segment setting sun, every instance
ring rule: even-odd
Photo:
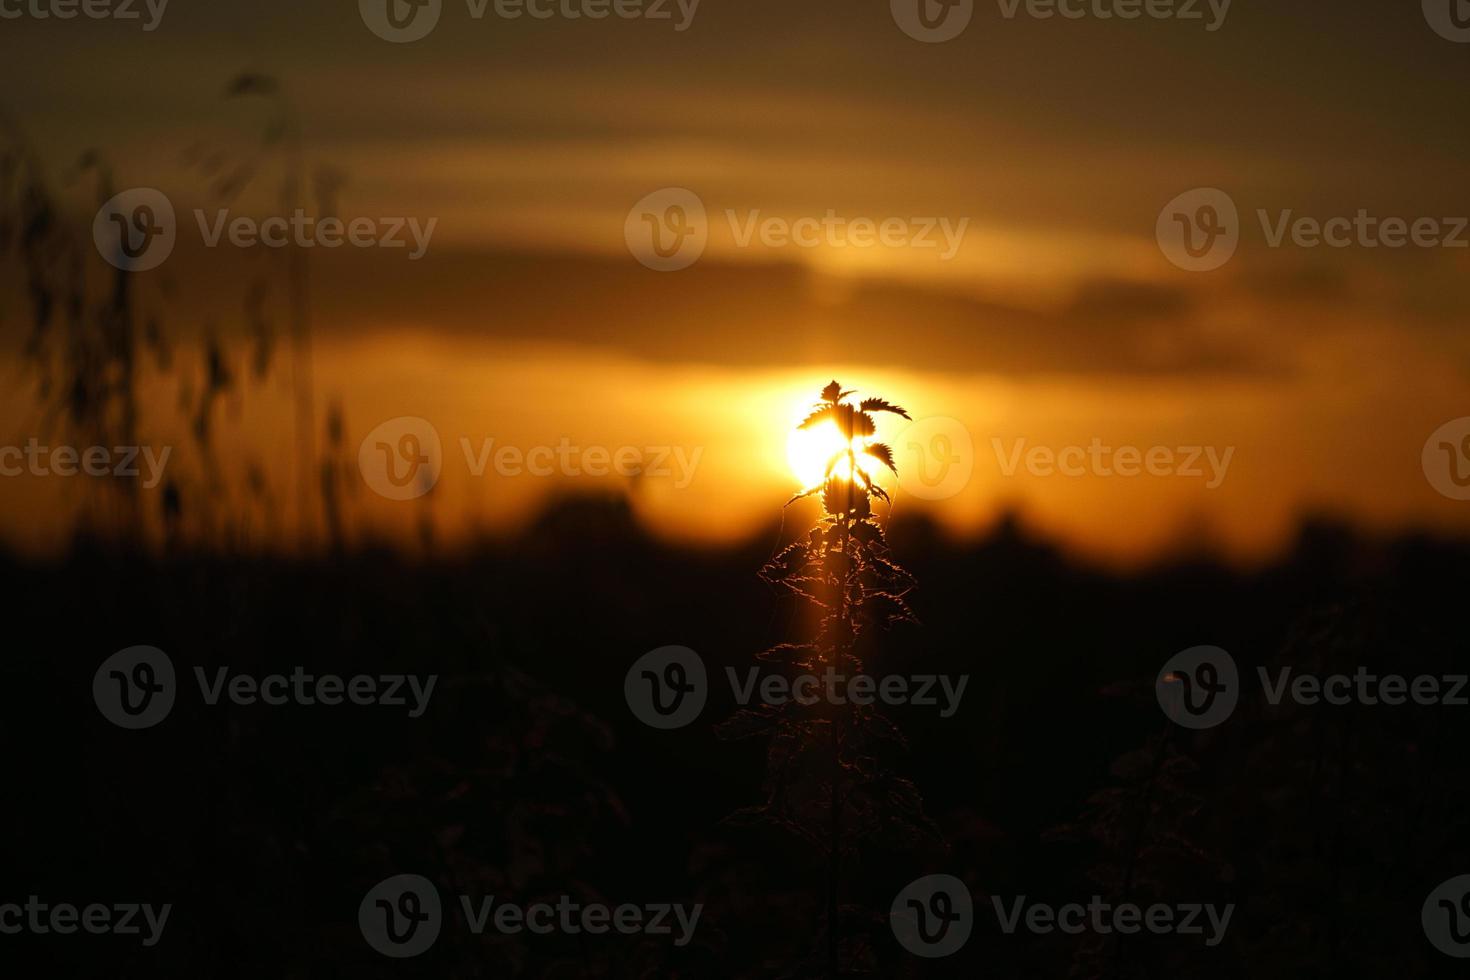
[[[843,427],[831,418],[822,419],[812,415],[812,408],[804,405],[793,416],[796,422],[791,429],[787,444],[787,457],[789,468],[804,489],[821,484],[828,476],[828,466],[839,453],[848,448],[854,452],[859,469],[875,482],[884,469],[884,462],[870,451],[876,450],[888,455],[889,450],[874,441],[874,426],[870,417],[859,415],[863,428],[853,428],[852,412],[845,406],[837,406],[848,413],[846,425],[856,433],[850,441],[845,438]],[[852,479],[851,464],[843,458],[832,469],[831,474],[842,480]],[[896,410],[880,399],[874,399],[865,404],[883,406],[880,411]]]
[[[803,487],[810,487],[825,480],[827,464],[846,446],[843,436],[834,422],[825,422],[817,426],[807,429],[794,428],[788,438],[787,459],[791,470]],[[881,463],[861,452],[863,438],[853,439],[853,448],[858,454],[858,465],[874,479],[883,468]],[[833,469],[833,474],[843,479],[851,478],[849,464],[843,460]]]

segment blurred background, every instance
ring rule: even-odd
[[[1457,104],[1470,76],[1470,49],[1435,30],[1430,4],[1234,2],[1222,18],[1039,18],[986,3],[943,44],[912,37],[896,4],[703,0],[654,17],[508,17],[445,0],[432,31],[406,44],[381,37],[382,3],[172,2],[135,20],[43,17],[9,6],[0,29],[0,446],[144,447],[168,455],[157,480],[21,473],[0,477],[0,563],[16,645],[4,668],[13,790],[3,891],[169,895],[182,939],[150,953],[89,938],[30,946],[79,977],[122,966],[145,975],[703,976],[820,976],[821,860],[792,842],[723,822],[760,796],[765,746],[713,737],[726,703],[674,738],[639,725],[622,701],[623,672],[643,652],[674,642],[733,666],[801,628],[794,607],[755,577],[763,562],[818,514],[811,499],[783,508],[823,456],[793,428],[832,378],[909,410],[879,421],[899,467],[879,516],[920,586],[911,600],[922,622],[873,643],[875,670],[971,674],[970,700],[953,720],[904,708],[905,762],[938,832],[928,842],[890,842],[852,868],[845,976],[1334,977],[1448,969],[1419,930],[1422,896],[1464,866],[1463,723],[1451,709],[1246,712],[1220,733],[1161,735],[1153,675],[1179,649],[1218,643],[1242,664],[1445,673],[1465,663],[1455,588],[1470,568],[1470,422],[1467,143]],[[711,908],[695,950],[455,940],[399,965],[363,946],[352,915],[367,886],[404,870],[431,875],[444,888],[705,900]],[[1090,895],[1097,888],[1242,904],[1223,949],[982,934],[953,959],[924,963],[893,947],[886,898],[919,872],[965,879],[988,921],[988,894]],[[312,710],[186,707],[154,732],[109,727],[86,694],[97,663],[137,642],[166,648],[179,668],[441,671],[447,694],[423,724]],[[403,227],[408,248],[208,246],[204,224],[294,213]],[[1198,188],[1218,188],[1234,206],[1235,254],[1210,272],[1180,269],[1161,235],[1176,199]],[[121,270],[104,234],[116,194],[152,189],[172,205],[172,250],[156,269]],[[1271,243],[1281,220],[1433,218],[1457,246]],[[1170,472],[1058,471],[1045,455],[1090,446],[1170,451]],[[832,216],[846,231],[808,248],[750,230]],[[701,245],[674,271],[651,269],[643,229]],[[940,245],[852,242],[852,224],[893,222]]]

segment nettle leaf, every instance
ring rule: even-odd
[[[882,529],[876,524],[871,521],[864,520],[853,524],[848,532],[856,540],[864,544],[881,543],[885,541]]]
[[[840,384],[835,379],[822,389],[821,398],[830,403],[835,403],[840,399],[842,390]]]
[[[781,643],[769,648],[757,655],[757,659],[762,661],[771,662],[801,664],[810,658],[806,655],[816,652],[817,648],[812,644],[803,644]]]
[[[860,616],[877,624],[886,626],[899,622],[919,623],[917,616],[902,598],[894,594],[882,592],[870,592],[865,596],[860,609]]]
[[[863,452],[876,459],[896,474],[896,467],[891,447],[883,443],[869,443],[863,447]]]
[[[804,544],[793,543],[769,560],[763,568],[761,574],[767,581],[785,580],[803,569],[808,559],[808,550]]]
[[[787,506],[799,500],[823,490],[823,485],[819,484],[799,492],[790,498],[783,507]]]
[[[895,563],[879,556],[868,554],[867,559],[869,569],[873,574],[875,579],[883,580],[908,586],[915,584],[915,579],[908,571]]]
[[[836,409],[834,405],[826,405],[816,409],[798,425],[799,430],[810,428],[830,420],[835,422],[837,418]]]
[[[872,397],[863,400],[860,404],[860,408],[865,412],[887,412],[896,414],[906,419],[911,419],[910,415],[902,408],[878,397]]]
[[[859,469],[858,471],[866,489],[867,493],[878,497],[886,502],[892,503],[889,496],[881,487],[874,483],[871,478],[866,472]],[[862,509],[861,517],[867,517],[871,512],[871,507],[867,505],[865,498],[865,505]]]
[[[849,498],[853,496],[851,484],[834,478],[829,478],[826,482],[823,489],[823,504],[826,511],[831,514],[845,514],[849,507]]]
[[[754,709],[741,709],[733,716],[715,725],[714,730],[717,737],[723,740],[737,740],[765,733],[780,723],[784,710],[768,704],[763,704]]]

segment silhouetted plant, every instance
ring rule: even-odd
[[[23,349],[24,361],[35,375],[39,430],[85,445],[136,445],[138,440],[137,369],[145,349],[151,348],[162,363],[168,353],[157,315],[145,312],[135,296],[134,282],[125,271],[108,268],[99,280],[90,234],[69,220],[70,207],[48,179],[36,155],[18,125],[0,115],[0,254],[21,278],[29,307],[29,329]],[[138,500],[134,483],[119,479],[105,484],[111,492],[86,500],[85,515],[125,539],[138,530]],[[101,152],[87,151],[77,160],[71,179],[91,178],[95,183],[95,208],[116,193],[111,170]]]
[[[734,819],[773,822],[824,851],[827,861],[825,973],[835,977],[864,957],[853,945],[843,950],[839,897],[844,858],[862,841],[879,837],[906,847],[919,837],[938,838],[913,783],[893,774],[891,762],[904,743],[899,731],[871,706],[820,702],[805,704],[795,701],[743,709],[718,728],[722,738],[770,735],[765,803],[738,813]],[[828,461],[823,481],[796,494],[788,503],[819,494],[824,512],[804,540],[792,543],[769,560],[760,573],[763,579],[818,611],[819,623],[810,641],[778,644],[758,656],[796,675],[821,673],[850,678],[864,670],[859,643],[868,633],[902,622],[918,622],[906,599],[916,580],[891,557],[884,529],[875,518],[872,501],[890,498],[861,465],[866,457],[897,473],[891,448],[876,440],[875,412],[908,417],[906,410],[874,396],[853,405],[847,401],[853,392],[832,381],[800,428],[834,424],[843,443]]]

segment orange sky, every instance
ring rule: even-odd
[[[447,539],[472,526],[508,527],[553,491],[620,485],[618,479],[471,476],[460,443],[677,445],[702,454],[687,487],[644,478],[629,492],[653,528],[676,537],[726,541],[774,519],[789,487],[785,430],[810,394],[833,375],[961,426],[973,445],[972,476],[955,495],[929,502],[899,493],[898,508],[925,508],[958,532],[981,530],[1006,506],[1086,552],[1129,559],[1179,547],[1181,529],[1206,526],[1232,554],[1256,557],[1279,545],[1304,511],[1340,512],[1373,527],[1469,527],[1464,504],[1435,492],[1420,463],[1425,439],[1443,423],[1470,413],[1464,279],[1470,248],[1271,247],[1259,215],[1449,217],[1470,213],[1454,94],[1470,79],[1463,50],[1430,32],[1415,4],[1390,12],[1363,0],[1320,12],[1238,3],[1217,33],[1175,22],[1009,21],[982,3],[965,35],[939,46],[908,39],[881,5],[704,2],[688,31],[643,21],[475,21],[453,2],[430,38],[396,46],[371,35],[351,5],[182,5],[147,34],[104,22],[5,22],[16,42],[0,70],[15,118],[83,230],[98,199],[71,165],[85,149],[102,149],[120,187],[158,187],[181,215],[179,249],[160,270],[137,274],[138,303],[163,321],[177,356],[146,377],[149,438],[174,444],[176,475],[201,486],[206,468],[178,407],[201,390],[203,334],[223,341],[234,384],[212,409],[215,464],[231,475],[231,505],[248,511],[243,484],[252,465],[289,502],[286,311],[275,291],[266,306],[277,337],[269,374],[255,379],[244,292],[269,262],[249,250],[201,248],[193,208],[263,217],[279,210],[280,152],[258,148],[268,103],[219,97],[238,70],[266,71],[286,85],[313,179],[338,215],[434,220],[434,239],[422,261],[383,251],[314,252],[311,261],[319,425],[332,401],[343,405],[349,448],[397,415],[427,418],[445,439],[444,469],[432,511]],[[1234,452],[1217,488],[1190,476],[1004,473],[1006,454],[1093,443]],[[1195,274],[1170,265],[1154,237],[1161,207],[1191,187],[1222,187],[1240,209],[1240,249],[1221,270]],[[666,187],[690,188],[706,210],[707,249],[690,269],[652,273],[630,256],[624,232],[635,202]],[[953,248],[743,243],[742,229],[825,217],[963,228]],[[87,489],[50,478],[0,479],[0,538],[31,547],[55,546]],[[40,432],[13,267],[4,270],[5,444]],[[387,502],[360,483],[351,506],[354,525],[409,537],[424,507]],[[211,186],[240,160],[252,161],[251,184],[223,203]],[[273,522],[251,518],[263,542]]]

